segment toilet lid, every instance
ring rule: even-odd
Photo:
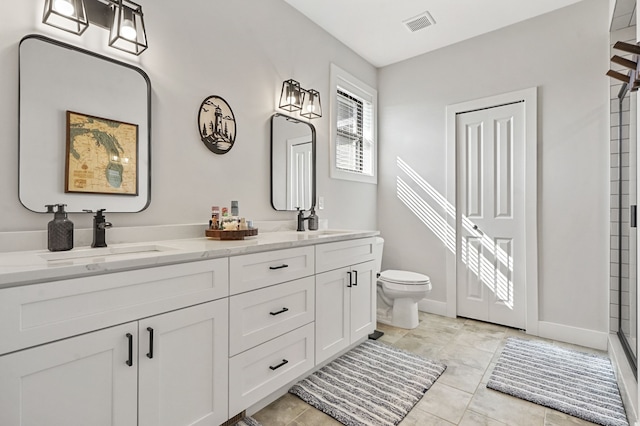
[[[420,285],[429,284],[430,280],[428,276],[418,273],[408,271],[394,270],[388,270],[380,273],[380,279],[387,282],[396,283],[407,285]]]

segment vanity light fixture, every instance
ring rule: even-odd
[[[113,21],[110,29],[109,46],[138,55],[148,48],[142,10],[140,5],[127,0],[117,0],[114,8]]]
[[[88,26],[88,22],[85,8],[83,0],[45,0],[45,4],[43,16],[43,22],[59,29],[75,34],[80,35],[85,31]]]
[[[299,115],[309,119],[318,118],[322,116],[322,112],[320,99],[320,95],[318,91],[311,89],[307,90],[303,89],[304,93],[303,95],[302,110]]]
[[[43,18],[44,23],[69,32],[80,35],[84,32],[90,23],[110,31],[108,44],[112,47],[138,56],[148,47],[141,5],[128,0],[45,0],[45,6]]]
[[[309,119],[318,118],[322,116],[321,104],[320,99],[320,95],[318,91],[311,89],[305,89],[300,86],[300,83],[292,79],[283,82],[279,106],[280,108],[290,112],[299,111],[301,116]]]
[[[280,100],[279,107],[290,112],[302,110],[302,94],[301,90],[300,83],[292,79],[290,79],[283,82],[282,90]]]

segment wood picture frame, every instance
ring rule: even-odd
[[[139,178],[138,173],[138,125],[72,111],[66,111],[65,193],[85,193],[115,195],[138,195]]]

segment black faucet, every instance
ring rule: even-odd
[[[304,217],[304,210],[298,208],[297,225],[297,231],[305,231],[304,221],[309,220],[309,230],[318,230],[318,217],[315,213],[315,209],[312,207],[310,211],[310,215],[308,217]]]
[[[299,208],[296,209],[298,209],[297,222],[297,231],[305,231],[304,221],[309,219],[309,217],[304,218],[304,211]]]
[[[93,241],[91,245],[92,248],[101,247],[107,247],[105,239],[105,229],[112,227],[111,223],[106,221],[106,219],[102,212],[106,209],[99,209],[94,217],[93,224]]]

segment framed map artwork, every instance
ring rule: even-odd
[[[67,137],[65,175],[65,193],[83,193],[133,195],[138,195],[138,125],[118,121],[75,112],[66,111]]]

